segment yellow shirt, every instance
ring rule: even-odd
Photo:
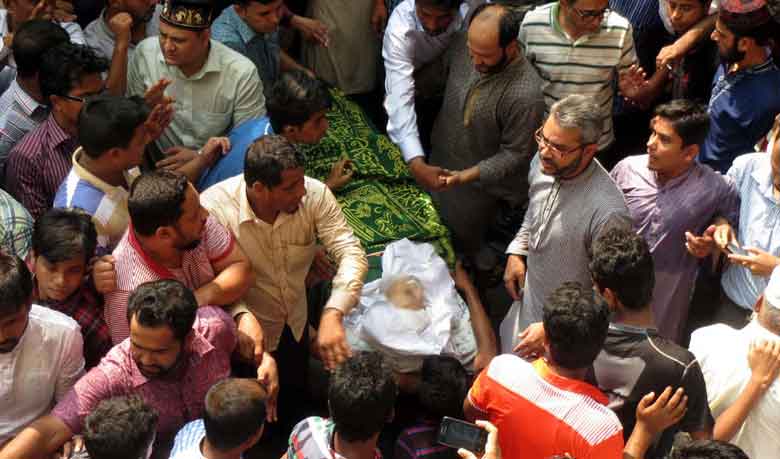
[[[325,308],[337,308],[346,314],[357,304],[368,267],[364,250],[348,224],[334,195],[322,182],[306,177],[305,182],[306,193],[299,208],[292,214],[281,212],[273,224],[269,224],[255,216],[246,196],[246,186],[243,176],[239,175],[214,185],[201,194],[201,204],[225,226],[229,228],[252,264],[254,280],[244,299],[249,310],[254,313],[263,326],[269,351],[275,350],[285,325],[289,325],[296,340],[300,340],[307,323],[307,306],[305,280],[317,250],[317,239],[321,242],[339,267],[332,281],[332,292]]]

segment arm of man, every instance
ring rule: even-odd
[[[67,425],[57,417],[52,415],[45,415],[32,423],[0,449],[0,459],[47,459],[72,437],[73,433]]]
[[[266,115],[266,106],[262,83],[254,64],[251,64],[251,70],[245,71],[243,75],[237,81],[234,99],[234,110],[233,114],[232,127],[238,126],[246,120],[259,118]],[[227,133],[222,134],[227,136]]]
[[[656,63],[657,67],[663,66],[679,59],[689,52],[699,43],[709,38],[715,26],[717,14],[706,16],[682,35],[673,43],[661,49],[656,59]]]
[[[55,400],[58,401],[63,398],[83,375],[85,365],[83,336],[78,328],[74,328],[68,334],[63,343],[62,356],[61,360],[62,364],[57,375],[57,380],[55,388]]]
[[[477,419],[485,419],[495,424],[498,421],[490,416],[489,407],[494,394],[488,388],[490,381],[487,375],[488,367],[485,368],[476,378],[463,403],[464,419],[473,423]]]
[[[252,270],[248,259],[241,249],[228,229],[223,226],[213,217],[209,217],[206,224],[204,240],[208,247],[211,264],[215,274],[215,278],[197,289],[194,293],[198,302],[199,306],[210,305],[227,306],[242,298],[250,286],[252,279]]]
[[[332,290],[322,315],[317,335],[317,341],[326,364],[332,367],[344,360],[350,355],[342,322],[343,316],[349,313],[358,301],[368,267],[366,256],[360,242],[354,235],[333,193],[325,186],[317,182],[323,188],[316,196],[316,202],[312,202],[317,236],[337,265],[337,271],[332,280]],[[309,199],[315,200],[315,195],[311,192]]]
[[[687,432],[695,439],[708,439],[712,438],[714,422],[709,406],[707,395],[706,383],[700,367],[697,361],[693,360],[688,366],[684,373],[681,385],[687,398],[687,408],[683,417],[679,422],[680,430]]]
[[[128,52],[131,40],[133,20],[129,13],[122,12],[113,16],[109,22],[109,27],[116,37],[110,66],[106,83],[106,87],[111,94],[119,96],[125,95],[127,88],[128,60]]]
[[[482,304],[478,291],[460,262],[456,263],[454,278],[456,287],[464,297],[469,310],[471,326],[477,343],[477,354],[473,366],[474,371],[477,373],[486,367],[492,359],[497,353],[497,349],[496,338],[489,319]]]

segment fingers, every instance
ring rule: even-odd
[[[457,453],[461,458],[466,459],[477,459],[475,455],[469,451],[463,448],[458,448]]]
[[[272,423],[277,421],[277,407],[278,399],[274,398],[272,399],[270,398],[266,400],[266,421]]]
[[[505,278],[504,282],[506,290],[510,296],[514,301],[518,301],[520,298],[519,292],[518,285],[512,278]]]

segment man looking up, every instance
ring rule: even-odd
[[[71,168],[71,157],[78,144],[77,132],[78,116],[85,98],[104,92],[105,86],[101,74],[108,69],[107,62],[98,56],[87,46],[64,43],[50,49],[43,55],[40,65],[39,77],[42,98],[51,104],[51,112],[45,120],[14,146],[9,155],[6,171],[6,189],[23,204],[36,219],[51,206],[57,189]]]
[[[211,0],[166,0],[163,4],[159,26],[160,36],[148,38],[139,44],[129,64],[127,86],[129,95],[144,96],[151,107],[171,96],[175,101],[176,113],[172,122],[155,143],[161,152],[155,159],[167,156],[163,164],[183,166],[198,159],[198,153],[211,137],[224,136],[234,127],[249,119],[258,118],[266,113],[262,86],[256,69],[250,60],[209,37],[214,8]],[[202,169],[188,172],[188,176],[194,181],[201,175]]]
[[[681,343],[688,316],[692,291],[699,267],[698,260],[689,254],[682,243],[687,233],[699,234],[717,217],[722,217],[736,224],[739,213],[739,195],[733,179],[721,175],[696,161],[700,145],[704,140],[710,124],[705,107],[686,100],[676,100],[656,108],[650,127],[651,134],[647,142],[647,154],[628,157],[617,164],[610,174],[623,193],[636,230],[648,243],[653,256],[656,276],[652,304],[658,332],[664,337]]]
[[[543,105],[538,76],[520,51],[516,36],[520,18],[519,13],[505,5],[483,4],[474,11],[467,32],[461,32],[454,38],[449,53],[449,70],[443,103],[432,132],[432,152],[428,165],[421,156],[409,162],[410,169],[423,187],[441,191],[434,194],[434,199],[444,221],[452,231],[456,250],[471,259],[482,246],[486,230],[493,222],[502,202],[513,208],[522,208],[527,202],[527,172],[534,149],[533,130],[542,121]]]
[[[205,191],[201,201],[214,218],[230,229],[243,252],[253,254],[251,261],[253,279],[244,300],[247,306],[262,324],[268,346],[280,363],[283,410],[297,406],[307,387],[306,368],[309,354],[308,311],[306,293],[306,279],[318,250],[316,240],[320,241],[335,262],[336,272],[332,280],[332,290],[321,317],[316,339],[324,364],[332,369],[350,355],[342,320],[358,302],[367,266],[365,252],[349,226],[332,192],[321,182],[304,176],[303,156],[285,137],[269,134],[254,142],[247,151],[244,174],[221,182]]]
[[[409,162],[426,154],[423,138],[430,144],[430,129],[438,107],[431,106],[436,98],[430,89],[429,83],[439,83],[434,86],[442,86],[444,81],[438,65],[433,64],[445,51],[458,31],[462,29],[469,6],[461,0],[404,0],[394,9],[388,21],[383,40],[382,54],[385,67],[385,97],[384,104],[388,114],[387,132],[391,140],[398,145],[405,161]],[[421,85],[417,85],[418,78],[422,80]]]
[[[112,349],[99,365],[78,381],[49,414],[39,418],[0,451],[0,459],[48,457],[74,435],[82,432],[84,420],[101,401],[119,395],[137,395],[159,414],[159,420],[154,448],[158,457],[166,457],[175,434],[185,423],[202,417],[205,394],[214,383],[230,375],[231,354],[237,349],[236,329],[230,317],[218,307],[199,307],[192,292],[181,283],[174,280],[161,280],[140,285],[129,299],[126,319],[130,324],[130,337]],[[274,395],[276,382],[275,378],[262,382],[269,392]]]
[[[532,161],[529,176],[529,206],[520,229],[507,249],[508,256],[504,279],[506,289],[515,301],[501,326],[502,349],[504,353],[511,352],[519,334],[531,323],[540,321],[545,300],[552,293],[554,286],[566,281],[575,280],[586,286],[593,285],[588,268],[591,243],[603,232],[613,226],[631,227],[631,220],[622,194],[598,161],[594,159],[604,124],[597,101],[589,96],[571,95],[553,104],[548,118],[536,133],[539,151]]]

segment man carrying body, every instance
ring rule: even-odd
[[[468,257],[473,257],[482,245],[485,233],[493,221],[501,204],[522,209],[527,201],[527,174],[534,147],[533,130],[542,120],[543,104],[539,87],[541,83],[532,67],[520,52],[515,32],[519,24],[519,14],[506,6],[485,3],[474,11],[467,33],[462,32],[453,38],[449,57],[449,71],[443,104],[432,133],[433,150],[428,165],[421,156],[413,159],[408,166],[419,183],[430,190],[441,190],[434,195],[434,200],[444,221],[453,233],[456,250]]]
[[[700,145],[707,134],[709,118],[704,107],[685,100],[676,100],[656,108],[645,155],[628,157],[617,164],[610,174],[623,193],[636,230],[647,242],[653,255],[656,277],[652,305],[658,331],[664,337],[681,343],[690,305],[691,295],[699,265],[698,261],[687,252],[683,243],[686,233],[700,234],[715,217],[722,217],[734,223],[738,222],[739,208],[739,195],[733,180],[717,173],[696,161]]]
[[[198,153],[211,137],[224,136],[234,127],[249,119],[258,118],[266,113],[262,86],[256,68],[248,59],[218,42],[210,39],[210,28],[214,11],[210,0],[165,0],[160,17],[160,36],[144,40],[138,45],[129,65],[127,87],[129,95],[145,96],[148,104],[153,107],[170,96],[175,102],[176,113],[171,123],[155,143],[161,153],[167,157],[156,166],[184,165],[197,159]],[[200,175],[201,169],[186,173],[194,182]]]
[[[587,286],[593,283],[588,269],[590,245],[604,230],[616,226],[630,227],[631,222],[622,194],[598,161],[594,159],[598,140],[602,132],[603,120],[596,101],[590,96],[571,95],[552,105],[550,115],[536,134],[540,151],[532,162],[529,174],[529,207],[519,231],[507,249],[508,256],[504,279],[506,289],[515,301],[501,325],[502,351],[511,353],[519,333],[532,323],[541,321],[543,303],[555,286],[565,281],[574,280]]]

